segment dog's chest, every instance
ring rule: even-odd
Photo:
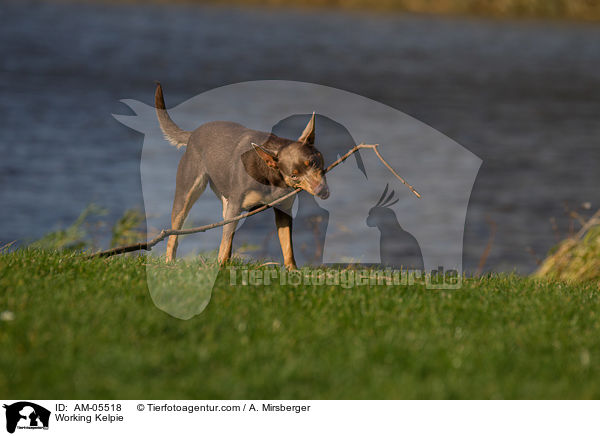
[[[250,209],[256,206],[267,204],[286,194],[283,190],[278,189],[273,191],[266,191],[250,190],[247,192],[245,194],[242,201],[242,209]],[[282,203],[288,203],[287,200]]]

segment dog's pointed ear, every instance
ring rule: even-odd
[[[314,145],[315,135],[315,112],[313,112],[311,118],[298,140],[298,142],[307,143],[305,144]]]
[[[261,159],[270,167],[276,169],[278,168],[277,163],[278,159],[277,157],[277,153],[272,151],[268,150],[264,147],[255,143],[251,143],[252,147]]]

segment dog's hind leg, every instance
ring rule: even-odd
[[[183,174],[178,173],[176,190],[171,217],[171,228],[177,231],[181,229],[193,205],[204,191],[208,181],[208,176],[205,174],[201,174],[195,177],[187,177]],[[169,262],[175,260],[178,243],[178,235],[171,235],[168,240],[166,254],[166,261]]]

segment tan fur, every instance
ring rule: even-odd
[[[292,234],[292,217],[282,211],[275,209],[275,217],[278,233],[280,243],[284,260],[284,265],[289,269],[297,269],[293,251]]]
[[[263,197],[260,192],[254,191],[249,191],[245,196],[242,205],[242,207],[246,208],[250,208],[262,202],[263,202]]]

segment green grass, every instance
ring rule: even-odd
[[[467,280],[460,291],[431,291],[419,286],[366,286],[347,289],[331,287],[230,287],[226,279],[219,280],[206,311],[187,322],[173,318],[155,308],[146,286],[144,264],[158,261],[147,257],[118,257],[89,261],[75,254],[29,250],[0,254],[0,335],[0,397],[7,398],[206,398],[218,399],[261,398],[303,399],[325,398],[600,398],[600,291],[596,283],[569,285],[514,276],[498,276]]]

